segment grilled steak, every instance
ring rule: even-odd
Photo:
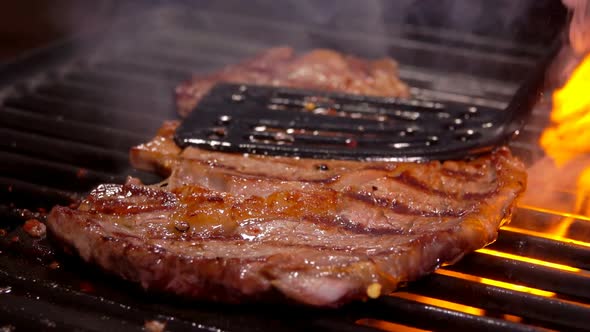
[[[251,59],[239,64],[226,67],[220,71],[207,75],[198,75],[176,87],[176,98],[178,111],[183,117],[191,112],[198,102],[209,90],[212,86],[219,82],[244,83],[290,87],[301,87],[311,89],[337,91],[376,96],[404,97],[409,95],[408,87],[398,79],[397,68],[397,63],[389,58],[385,58],[373,61],[364,60],[329,50],[318,49],[296,57],[292,48],[283,47],[270,49]]]
[[[146,186],[132,178],[125,185],[105,184],[95,189],[77,208],[55,207],[48,216],[48,227],[55,236],[78,252],[83,259],[97,264],[105,270],[140,284],[147,289],[169,292],[192,298],[229,302],[287,300],[315,306],[329,307],[393,291],[400,284],[431,272],[444,262],[451,262],[493,241],[501,224],[509,220],[516,198],[524,189],[526,177],[523,165],[505,148],[475,160],[420,163],[396,163],[300,159],[280,157],[248,156],[203,150],[192,147],[182,150],[172,141],[177,122],[167,122],[153,140],[132,149],[131,160],[135,167],[160,173],[168,177],[164,183]],[[389,59],[369,62],[325,50],[317,50],[298,57],[289,48],[275,48],[256,58],[208,76],[196,77],[176,88],[180,114],[187,115],[204,94],[218,81],[226,81],[334,90],[371,95],[406,96],[408,88],[396,78],[396,63]]]
[[[94,262],[106,270],[138,283],[147,289],[166,291],[193,298],[230,302],[284,298],[313,306],[336,306],[351,300],[371,297],[394,290],[400,283],[415,279],[432,271],[443,262],[453,261],[495,240],[499,226],[509,219],[517,195],[524,190],[526,174],[523,166],[505,148],[475,160],[421,163],[401,163],[318,160],[236,155],[190,148],[180,151],[171,140],[176,123],[168,123],[154,140],[133,150],[132,159],[136,165],[171,175],[164,184],[145,186],[133,180],[125,185],[100,185],[77,208],[55,207],[48,217],[49,229],[60,239],[74,248],[85,260]]]

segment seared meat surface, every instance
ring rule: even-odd
[[[253,58],[239,64],[228,66],[220,71],[206,75],[196,75],[191,79],[179,85],[176,89],[176,98],[178,111],[183,117],[191,112],[198,102],[215,84],[220,82],[243,83],[289,87],[296,87],[321,90],[337,91],[374,96],[405,97],[409,95],[408,87],[398,79],[397,63],[389,57],[371,61],[361,59],[329,50],[319,49],[297,56],[291,48],[283,47],[270,49]]]
[[[193,298],[230,302],[285,299],[314,306],[336,306],[349,301],[392,291],[400,284],[431,272],[443,262],[453,261],[491,242],[496,238],[498,227],[509,219],[517,196],[524,189],[526,175],[523,166],[505,148],[475,160],[421,163],[398,163],[297,159],[280,157],[244,156],[188,148],[182,151],[173,145],[172,136],[176,123],[168,123],[154,140],[132,150],[134,165],[171,175],[164,184],[147,186],[132,180],[125,185],[103,185],[94,190],[78,208],[55,207],[50,214],[48,224],[52,232],[65,243],[73,247],[85,260],[94,262],[106,270],[138,283],[148,289],[170,292]]]

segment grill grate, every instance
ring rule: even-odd
[[[407,325],[419,329],[450,331],[463,330],[535,331],[541,328],[568,330],[589,330],[586,321],[590,314],[590,249],[585,245],[554,240],[530,227],[525,221],[546,219],[548,214],[526,208],[518,208],[512,228],[501,230],[499,240],[486,250],[469,255],[459,262],[404,288],[398,293],[365,303],[355,303],[338,310],[326,311],[266,305],[230,306],[202,303],[188,303],[175,298],[144,293],[136,286],[106,275],[57,250],[48,239],[34,240],[21,231],[22,220],[35,217],[55,204],[67,204],[75,197],[101,182],[123,182],[128,174],[149,183],[159,181],[157,177],[130,169],[127,158],[129,146],[148,140],[164,120],[175,118],[172,91],[176,83],[196,71],[209,71],[279,43],[291,44],[300,49],[320,45],[365,56],[374,56],[387,49],[402,62],[401,78],[409,83],[415,96],[454,102],[466,102],[499,109],[504,107],[517,85],[488,78],[475,78],[465,74],[442,74],[420,67],[422,59],[410,59],[408,48],[452,54],[454,62],[467,57],[456,48],[381,36],[364,39],[363,34],[300,25],[212,11],[201,11],[194,14],[177,7],[165,7],[148,12],[142,19],[152,28],[149,40],[139,38],[132,46],[115,39],[101,49],[83,50],[63,65],[44,66],[39,74],[20,78],[1,90],[0,123],[0,172],[1,225],[8,233],[0,239],[0,325],[13,326],[18,330],[54,330],[66,331],[141,330],[145,320],[167,320],[167,330],[238,331],[348,331],[403,330]],[[545,121],[542,103],[512,149],[530,162],[542,154],[535,145],[527,143],[537,138]],[[516,63],[515,72],[533,63],[520,55],[489,55],[477,51],[475,58],[490,66],[482,74],[502,75],[497,63]],[[542,259],[568,267],[521,261],[518,257]],[[490,281],[509,282],[532,288],[511,289]],[[497,256],[498,252],[515,256]],[[259,39],[267,32],[269,38]]]

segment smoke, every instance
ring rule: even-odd
[[[146,100],[156,99],[165,101],[162,105],[171,109],[157,112],[171,114],[173,110],[173,81],[180,82],[196,72],[212,71],[218,68],[213,65],[199,65],[200,58],[210,56],[214,62],[227,56],[228,62],[247,57],[260,48],[281,45],[292,45],[301,51],[319,47],[333,48],[343,52],[371,58],[388,56],[397,60],[402,68],[421,68],[426,72],[450,73],[444,84],[430,86],[437,87],[446,85],[453,89],[453,74],[465,74],[478,78],[489,78],[512,83],[522,78],[531,67],[539,47],[555,36],[556,21],[546,13],[559,17],[563,10],[558,1],[542,0],[502,0],[488,1],[458,0],[340,0],[336,1],[316,0],[250,0],[148,1],[110,1],[80,2],[71,0],[63,2],[69,6],[55,6],[48,10],[54,25],[64,32],[77,33],[86,29],[102,26],[111,33],[102,50],[86,52],[100,60],[119,56],[118,49],[122,49],[121,62],[127,61],[136,68],[146,67],[145,73],[138,69],[134,75],[143,79],[150,71],[149,84],[155,87],[145,96]],[[258,28],[249,27],[247,21],[258,22]],[[274,23],[271,28],[264,28],[265,21]],[[104,75],[124,75],[115,70]],[[165,8],[176,8],[174,15]],[[142,16],[145,11],[157,14]],[[530,52],[530,44],[538,48]],[[123,21],[121,25],[115,25],[116,20]],[[130,94],[121,99],[134,97]],[[161,78],[152,73],[161,73]],[[153,110],[160,104],[154,103]]]
[[[161,1],[120,1],[106,0],[87,2],[60,0],[53,6],[47,6],[47,14],[55,28],[66,34],[78,33],[88,27],[103,26],[109,27],[118,18],[133,20],[143,12],[159,7],[180,7],[188,15],[195,15],[195,21],[206,20],[207,12],[211,12],[280,22],[301,24],[301,30],[296,32],[270,29],[253,37],[247,37],[254,43],[272,41],[275,45],[296,43],[297,48],[306,49],[318,47],[338,48],[339,44],[329,40],[321,40],[313,33],[313,29],[320,28],[344,35],[364,34],[367,38],[356,41],[359,45],[357,55],[375,57],[390,56],[407,65],[417,67],[432,67],[449,72],[457,71],[477,76],[514,79],[522,76],[522,72],[526,70],[531,56],[537,56],[538,49],[545,46],[555,35],[565,9],[557,0],[506,0],[484,1],[460,0],[399,0],[395,1],[379,0],[252,0],[248,2],[237,0]],[[438,51],[427,52],[422,49],[408,50],[407,45],[413,42],[425,43],[456,50],[452,58]],[[132,26],[113,33],[119,37],[127,35],[129,44],[134,45],[138,39],[150,42],[149,31],[143,36],[134,35],[131,31],[143,32],[136,26]],[[475,51],[482,57],[498,55],[497,60],[487,60],[494,66],[486,68],[488,64],[465,60],[459,55],[460,51]],[[498,59],[507,54],[515,57],[520,64],[512,68]],[[233,22],[217,20],[211,24],[217,24],[221,29],[230,30]],[[390,43],[370,43],[377,36]],[[151,25],[149,21],[144,22],[139,21],[138,25]],[[342,51],[351,51],[355,47],[347,46]],[[537,49],[531,52],[531,45]],[[572,3],[578,0],[565,0]],[[236,36],[243,32],[238,30]]]
[[[48,11],[54,25],[64,32],[76,33],[90,26],[102,25],[108,27],[118,18],[132,20],[143,12],[160,7],[180,7],[188,16],[194,15],[195,21],[206,20],[207,12],[225,14],[289,24],[295,23],[300,25],[300,31],[285,31],[281,29],[269,29],[255,36],[245,37],[254,43],[271,41],[275,44],[295,44],[295,48],[306,49],[320,47],[337,48],[341,51],[350,52],[356,48],[350,45],[342,46],[336,42],[318,37],[312,30],[319,28],[343,35],[365,35],[357,41],[356,55],[372,57],[392,56],[403,65],[423,67],[449,72],[454,71],[476,76],[513,80],[520,78],[530,65],[531,57],[538,56],[539,48],[544,47],[556,34],[565,9],[557,0],[506,0],[484,1],[460,0],[399,0],[395,1],[379,0],[252,0],[248,2],[237,0],[161,1],[117,1],[107,0],[88,2],[60,0],[61,6],[49,6]],[[150,42],[149,31],[143,36],[134,35],[130,31],[143,32],[136,25],[122,31],[115,31],[114,36],[128,35],[129,44],[134,45],[138,39]],[[438,46],[454,52],[452,58],[442,52],[421,49],[409,50],[407,45],[415,42]],[[459,54],[464,51],[474,51],[488,62],[469,61]],[[206,23],[228,31],[234,23],[228,17],[226,22],[217,18],[215,22]],[[500,58],[505,55],[514,56],[518,64],[513,66]],[[138,25],[151,25],[149,21],[144,22],[139,21]],[[370,42],[376,38],[381,38],[381,42]],[[238,36],[244,31],[238,30],[234,32]],[[185,22],[175,22],[182,27]]]
[[[290,21],[295,20],[314,25],[329,25],[333,27],[344,27],[352,24],[354,28],[360,22],[367,28],[367,32],[378,32],[382,31],[395,32],[384,27],[398,27],[409,24],[426,28],[451,30],[470,34],[500,38],[506,41],[522,41],[526,39],[533,43],[541,43],[547,39],[547,35],[555,34],[551,26],[563,16],[564,8],[558,1],[542,0],[522,0],[518,1],[506,0],[484,1],[460,0],[399,0],[395,1],[377,0],[342,0],[336,1],[314,0],[253,0],[246,3],[234,0],[224,1],[199,1],[195,8],[225,12],[239,13],[262,18]]]
[[[582,55],[590,52],[590,1],[586,0],[563,0],[564,4],[570,8],[573,12],[569,34],[570,42],[573,48],[578,55]]]

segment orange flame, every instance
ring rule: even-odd
[[[577,158],[590,153],[590,55],[587,55],[574,71],[565,85],[553,93],[553,108],[551,114],[551,126],[545,129],[539,142],[545,151],[554,161],[557,166],[561,168]],[[590,216],[590,164],[579,174],[576,186],[576,199],[573,212],[576,214]],[[558,236],[565,236],[574,220],[573,218],[566,218],[553,233]]]
[[[553,95],[553,109],[551,115],[552,126],[546,129],[540,139],[541,146],[544,148],[548,155],[554,159],[558,165],[562,165],[580,154],[590,152],[590,109],[590,56],[589,54],[575,70],[568,81],[562,88],[555,91]]]

